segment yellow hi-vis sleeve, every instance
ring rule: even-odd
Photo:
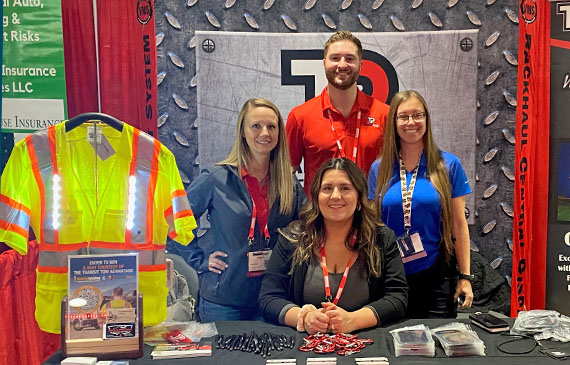
[[[168,236],[181,244],[186,245],[191,242],[194,237],[193,231],[197,226],[196,221],[187,198],[173,154],[168,149],[163,148],[161,152],[161,156],[169,161],[163,165],[168,168],[163,169],[163,186],[157,186],[157,189],[165,189],[166,194],[161,195],[170,197],[169,201],[165,203],[163,213],[168,225]]]
[[[1,176],[0,205],[0,240],[21,254],[27,254],[28,233],[31,223],[39,224],[34,218],[38,219],[41,211],[38,187],[34,177],[34,172],[31,166],[30,157],[25,139],[16,144]],[[36,237],[40,233],[36,231]]]

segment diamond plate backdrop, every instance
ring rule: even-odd
[[[518,12],[516,0],[294,0],[156,0],[155,7],[157,33],[159,137],[175,154],[185,187],[199,172],[198,142],[197,97],[196,86],[209,87],[208,79],[200,79],[196,72],[195,47],[202,47],[195,39],[195,32],[201,30],[209,31],[274,32],[287,34],[293,32],[329,32],[345,29],[355,32],[395,32],[479,29],[479,43],[473,46],[478,47],[479,65],[477,83],[477,125],[476,180],[470,182],[477,198],[475,202],[475,224],[470,226],[472,250],[480,252],[511,285],[512,245],[512,214],[514,179],[514,142],[516,95],[518,26]]]

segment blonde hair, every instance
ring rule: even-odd
[[[323,217],[318,205],[318,198],[324,174],[330,170],[340,170],[345,172],[358,193],[357,208],[354,213],[353,225],[345,238],[345,247],[351,251],[357,251],[359,258],[366,268],[368,274],[377,277],[381,276],[381,254],[376,241],[377,228],[382,225],[376,221],[376,212],[367,199],[368,194],[366,177],[363,171],[351,160],[344,158],[334,158],[323,163],[317,172],[311,186],[311,200],[300,210],[300,221],[293,222],[288,228],[290,232],[280,231],[285,237],[296,245],[292,260],[292,269],[296,266],[301,264],[309,259],[313,253],[325,239],[325,230]],[[354,233],[357,238],[356,243],[352,246],[350,239]]]
[[[392,176],[395,161],[399,158],[400,144],[400,138],[396,131],[396,118],[398,109],[402,102],[415,98],[423,105],[426,115],[426,131],[423,137],[425,157],[426,156],[429,179],[439,194],[441,209],[441,219],[443,223],[442,241],[440,241],[445,257],[448,262],[453,252],[453,238],[452,240],[453,214],[451,200],[451,187],[448,172],[440,150],[434,141],[431,129],[431,120],[429,111],[425,100],[417,91],[411,90],[407,90],[395,94],[391,102],[384,133],[383,148],[380,155],[381,159],[376,185],[375,196],[375,202],[380,194],[380,200],[377,205],[377,212],[381,218],[381,202],[389,186],[389,182]]]
[[[227,158],[217,163],[217,165],[229,165],[237,167],[239,176],[241,177],[240,172],[243,166],[249,171],[250,153],[250,149],[244,136],[245,120],[248,111],[254,108],[262,107],[271,109],[276,115],[278,119],[278,127],[279,131],[277,144],[270,154],[270,165],[269,170],[270,174],[269,191],[269,206],[271,207],[277,198],[279,198],[279,212],[282,214],[289,214],[293,208],[293,197],[294,193],[293,189],[292,170],[285,134],[285,130],[283,118],[277,106],[267,99],[259,98],[252,98],[245,102],[239,114],[236,127],[236,135],[234,141],[233,147]]]

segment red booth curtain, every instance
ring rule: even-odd
[[[101,112],[111,115],[139,129],[157,137],[157,96],[156,33],[153,1],[123,0],[97,0],[97,21],[100,77]],[[61,0],[68,114],[69,118],[84,112],[99,112],[97,89],[97,71],[93,8],[92,0]],[[148,9],[143,12],[142,5]],[[150,18],[146,11],[150,10]]]
[[[0,364],[37,364],[55,352],[59,347],[59,335],[45,334],[40,330],[35,320],[35,291],[36,275],[35,270],[38,260],[38,247],[35,240],[28,243],[28,254],[23,256],[10,249],[5,251],[0,254],[0,312],[0,358]]]

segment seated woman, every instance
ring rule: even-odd
[[[186,257],[189,264],[198,272],[200,280],[198,314],[202,323],[223,320],[252,320],[261,319],[256,301],[265,269],[265,258],[270,255],[278,236],[277,229],[285,227],[292,221],[298,218],[298,213],[306,198],[303,189],[293,175],[288,152],[283,119],[277,107],[269,100],[258,98],[248,100],[243,106],[238,117],[234,146],[228,157],[214,166],[205,170],[193,181],[188,190],[188,197],[194,214],[199,217],[207,210],[214,243],[206,248],[194,242],[185,247],[177,244],[177,251]]]
[[[301,220],[292,223],[282,231],[270,260],[260,291],[259,302],[261,312],[266,320],[312,333],[329,331],[349,333],[360,329],[387,324],[404,316],[407,303],[407,286],[403,265],[398,252],[393,231],[376,222],[376,213],[367,200],[367,188],[366,177],[360,168],[350,160],[337,158],[325,162],[318,171],[311,187],[311,201],[300,212]]]

